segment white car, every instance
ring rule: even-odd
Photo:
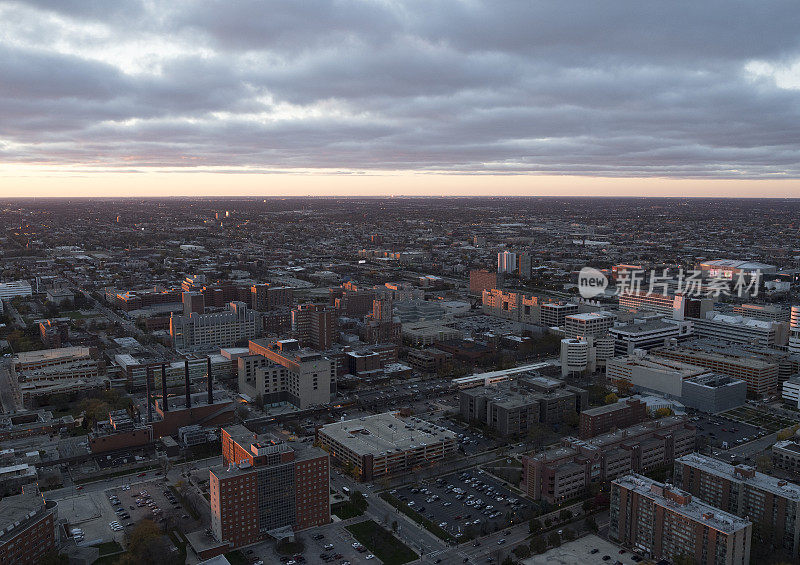
[[[374,559],[375,556],[373,554],[369,554],[365,556],[365,559],[368,560]]]

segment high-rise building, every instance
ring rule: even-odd
[[[481,296],[484,290],[489,290],[498,287],[498,277],[496,272],[491,272],[487,270],[470,270],[469,289],[470,294]]]
[[[616,315],[610,312],[601,311],[599,312],[589,312],[572,314],[565,317],[565,338],[578,338],[590,336],[599,336],[607,333],[617,319]]]
[[[301,347],[310,347],[320,350],[326,350],[330,348],[334,340],[335,322],[335,313],[328,305],[314,304],[303,304],[295,307],[292,311],[292,330],[295,336],[299,341]]]
[[[256,310],[263,312],[289,307],[293,304],[293,288],[284,286],[273,286],[267,283],[253,285],[250,290],[251,294],[251,307]]]
[[[307,444],[297,443],[290,445],[275,437],[255,435],[241,425],[222,428],[222,445],[223,465],[210,469],[209,487],[211,514],[211,532],[218,542],[228,542],[232,549],[263,541],[285,527],[297,531],[330,523],[329,485],[330,477],[328,453]]]
[[[790,317],[790,333],[788,345],[789,351],[794,354],[800,354],[800,306],[792,306]]]
[[[676,485],[706,503],[741,517],[745,517],[763,530],[759,535],[771,539],[774,544],[789,551],[796,559],[800,551],[800,486],[756,471],[753,467],[745,465],[733,466],[713,458],[695,453],[681,457],[675,461],[674,472]]]
[[[737,565],[750,563],[752,522],[694,499],[690,493],[636,474],[631,474],[612,481],[609,530],[609,537],[654,559],[671,558],[686,556],[699,565]]]
[[[515,273],[517,270],[517,254],[509,251],[498,252],[498,260],[497,273]]]
[[[193,291],[185,291],[182,293],[183,313],[186,317],[191,314],[203,314],[205,311],[205,300],[203,292]]]
[[[202,314],[193,314],[181,316],[170,316],[170,336],[176,349],[192,350],[209,349],[233,346],[238,342],[259,337],[262,331],[261,318],[257,312],[247,308],[246,304],[242,302],[231,302],[227,311]]]

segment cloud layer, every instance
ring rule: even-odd
[[[800,178],[800,7],[795,0],[658,2],[415,0],[204,1],[200,2],[43,0],[0,4],[0,163],[96,166],[106,168],[183,167],[228,170],[407,170],[436,172],[716,178]]]

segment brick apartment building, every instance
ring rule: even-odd
[[[645,403],[637,399],[628,398],[620,400],[616,403],[582,411],[580,415],[580,438],[587,439],[608,432],[615,428],[625,428],[647,420],[647,407]]]
[[[21,494],[3,498],[0,502],[0,563],[18,565],[34,565],[40,563],[45,555],[56,549],[55,526],[57,515],[57,507],[55,502],[45,501],[35,482],[24,486]]]
[[[211,531],[218,542],[227,542],[230,548],[237,548],[263,541],[272,532],[285,528],[300,530],[330,523],[329,486],[329,461],[328,454],[307,444],[297,443],[292,446],[276,438],[256,435],[239,424],[222,429],[222,445],[223,465],[210,469]]]

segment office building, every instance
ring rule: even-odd
[[[608,361],[605,374],[611,383],[616,384],[623,382],[630,384],[635,392],[660,394],[676,399],[681,398],[684,380],[696,376],[710,373],[710,369],[639,351],[635,354],[622,357],[616,357]]]
[[[218,542],[227,542],[230,550],[253,544],[278,535],[282,530],[289,529],[298,531],[330,523],[329,485],[330,481],[329,457],[324,451],[296,441],[291,445],[274,436],[254,434],[241,425],[222,428],[222,445],[223,465],[209,469],[209,486],[211,517],[210,531]]]
[[[749,563],[752,528],[751,522],[694,499],[691,494],[640,475],[631,474],[612,481],[609,530],[609,537],[625,546],[654,559],[671,558],[686,556],[701,565],[737,565]]]
[[[676,459],[674,467],[675,485],[700,500],[722,510],[752,521],[755,526],[764,528],[760,535],[770,539],[774,545],[786,549],[794,558],[798,558],[800,549],[800,486],[756,471],[753,467],[745,465],[733,466],[713,458],[695,453]]]
[[[758,344],[764,346],[786,346],[789,338],[789,327],[787,323],[761,320],[739,316],[731,316],[716,312],[708,312],[705,317],[693,320],[694,333],[701,338],[711,338],[718,339],[733,343],[746,344]]]
[[[187,316],[171,316],[170,321],[170,335],[175,349],[184,350],[201,350],[216,349],[233,346],[240,342],[259,337],[262,331],[260,313],[248,308],[244,302],[231,302],[228,307],[228,311],[203,314],[191,314]]]
[[[739,380],[743,380],[747,385],[748,392],[759,395],[773,394],[777,391],[779,366],[778,362],[760,356],[756,353],[739,348],[699,341],[692,341],[677,345],[654,348],[649,353],[658,356],[709,369],[715,373],[727,376]]]
[[[645,403],[638,399],[626,398],[615,403],[582,411],[580,415],[580,439],[588,439],[615,429],[626,428],[647,420],[647,408]]]
[[[249,342],[250,355],[239,358],[238,390],[254,397],[260,395],[265,402],[288,402],[301,409],[329,403],[336,379],[336,365],[333,360],[317,351],[300,348],[298,340],[282,340],[272,343],[265,340],[253,340]]]
[[[262,312],[291,307],[294,299],[293,290],[291,287],[283,286],[274,286],[266,283],[254,285],[250,288],[251,297],[251,307],[255,310]]]
[[[563,438],[559,447],[550,448],[523,458],[523,478],[521,487],[531,498],[556,504],[586,495],[591,485],[599,485],[631,472],[645,472],[671,465],[675,458],[693,452],[695,443],[695,429],[687,422],[685,417],[672,416],[650,421],[585,440],[571,437]]]
[[[580,338],[590,336],[600,336],[607,333],[617,319],[616,315],[609,312],[602,311],[598,312],[591,312],[571,314],[565,317],[565,322],[564,326],[566,338]]]
[[[692,335],[692,328],[691,324],[681,321],[672,322],[660,319],[635,319],[630,323],[617,325],[608,329],[610,335],[615,339],[615,355],[632,355],[635,349],[649,350],[654,347],[668,345],[671,339],[686,339]]]
[[[394,413],[388,412],[345,421],[327,424],[318,429],[317,438],[323,449],[345,466],[352,467],[361,480],[370,481],[381,477],[413,471],[436,463],[456,453],[457,449],[456,433],[416,417],[404,418]]]
[[[686,407],[709,413],[720,413],[746,404],[747,386],[744,381],[726,376],[711,373],[696,376],[683,380],[680,402]]]
[[[34,482],[25,486],[21,494],[6,497],[0,500],[0,562],[15,565],[36,565],[42,562],[47,554],[56,550],[56,521],[58,517],[57,503],[53,501],[46,501]]]
[[[309,347],[319,350],[328,350],[332,345],[334,340],[335,326],[335,313],[328,305],[314,304],[303,304],[297,306],[291,311],[292,321],[292,331],[295,337],[300,343],[300,347]]]
[[[570,414],[579,413],[588,406],[588,395],[585,390],[568,385],[560,381],[543,377],[524,376],[514,380],[483,387],[466,389],[459,392],[460,415],[468,421],[481,423],[505,436],[525,434],[530,428],[541,423],[550,425],[562,423]]]
[[[428,347],[423,349],[411,349],[408,354],[407,362],[412,368],[416,372],[423,375],[444,375],[453,370],[453,354],[434,347]]]
[[[614,339],[606,334],[599,336],[588,336],[584,338],[569,338],[561,340],[560,349],[560,360],[562,377],[575,374],[592,374],[600,367],[605,367],[607,362],[614,357]]]
[[[758,320],[780,322],[790,322],[790,311],[782,306],[774,304],[750,304],[746,303],[739,305],[733,305],[733,314],[735,315]]]
[[[621,309],[637,312],[651,312],[658,313],[676,320],[683,320],[687,318],[700,318],[713,309],[714,300],[707,298],[693,298],[678,294],[666,294],[641,290],[634,292],[623,292],[619,297],[619,305]]]
[[[794,475],[798,479],[800,479],[800,440],[797,435],[790,439],[777,441],[771,448],[772,460],[774,468],[786,471]]]
[[[781,397],[784,402],[796,407],[800,408],[800,374],[788,378],[782,385]]]
[[[185,291],[182,293],[183,311],[183,315],[188,316],[191,314],[203,314],[205,310],[205,298],[202,292],[192,291]]]
[[[469,287],[469,292],[474,295],[481,296],[484,290],[490,290],[498,287],[498,276],[496,272],[491,272],[487,270],[470,270]]]

